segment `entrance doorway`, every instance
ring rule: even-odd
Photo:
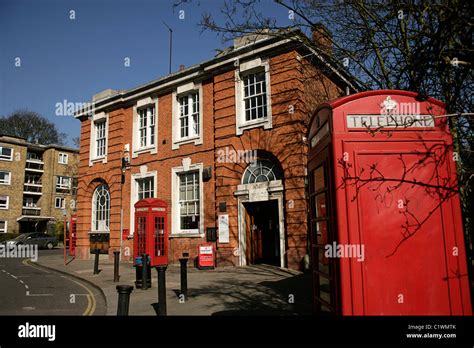
[[[247,243],[246,254],[247,264],[259,264],[263,263],[278,266],[280,266],[280,240],[279,221],[278,200],[269,200],[258,202],[249,202],[243,203],[245,210],[246,239]]]

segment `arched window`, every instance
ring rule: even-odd
[[[248,166],[244,173],[242,181],[243,184],[249,184],[253,183],[264,182],[282,179],[282,173],[279,166],[273,162],[267,159],[259,159]]]
[[[110,210],[110,194],[107,186],[102,184],[96,188],[93,195],[92,210],[92,230],[95,231],[105,232],[109,232]]]

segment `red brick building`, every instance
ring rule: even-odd
[[[189,252],[191,258],[196,258],[198,245],[206,241],[206,232],[210,227],[218,230],[219,240],[215,242],[218,266],[247,264],[264,262],[300,270],[303,257],[307,252],[307,203],[305,192],[307,142],[304,136],[310,115],[318,104],[353,91],[353,87],[347,76],[327,61],[321,51],[312,49],[304,43],[309,39],[295,31],[288,37],[252,35],[236,39],[233,46],[212,59],[127,91],[107,90],[93,97],[94,113],[82,112],[77,115],[81,122],[81,140],[78,196],[77,249],[79,258],[89,258],[91,248],[99,245],[104,253],[111,255],[114,250],[121,250],[123,259],[132,259],[134,222],[134,204],[141,198],[156,197],[168,202],[169,262],[176,262],[183,252]],[[323,39],[319,47],[328,52]],[[120,238],[130,230],[130,238]]]

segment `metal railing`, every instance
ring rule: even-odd
[[[29,216],[40,216],[41,214],[41,209],[23,208],[22,211],[22,215]]]

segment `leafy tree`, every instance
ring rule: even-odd
[[[421,100],[429,96],[442,100],[447,106],[448,119],[455,143],[454,150],[459,158],[457,162],[459,184],[466,236],[471,247],[474,234],[474,222],[471,215],[474,210],[474,136],[473,92],[474,82],[472,71],[474,57],[472,43],[474,8],[471,2],[462,0],[402,0],[396,1],[328,0],[226,0],[221,4],[219,18],[205,12],[200,22],[201,29],[218,33],[224,42],[247,33],[260,33],[268,35],[287,35],[287,29],[298,29],[310,36],[312,30],[322,24],[329,29],[330,35],[326,38],[330,44],[330,50],[309,40],[304,44],[311,45],[316,52],[351,73],[355,81],[365,89],[398,89],[418,92]],[[273,16],[277,11],[288,13],[288,20],[284,23]],[[175,3],[177,7],[192,0],[182,0]],[[268,10],[272,5],[276,6],[274,11]]]
[[[0,133],[7,135],[15,136],[25,138],[28,142],[46,145],[53,144],[64,145],[64,140],[67,134],[59,132],[54,123],[51,122],[43,116],[36,112],[23,109],[12,112],[9,116],[0,118]]]

